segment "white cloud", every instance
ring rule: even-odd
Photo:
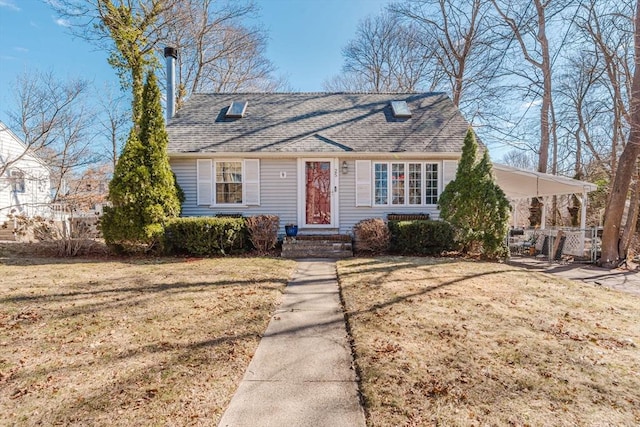
[[[70,27],[71,25],[69,21],[65,19],[61,18],[58,18],[53,21],[58,25],[64,27]],[[1,1],[3,0],[0,0]]]
[[[61,6],[59,1],[57,0],[45,0],[45,4],[46,3],[53,7],[59,7]]]
[[[30,51],[26,48],[20,46],[16,46],[12,48],[14,49],[13,50],[17,52],[24,53],[26,53]]]
[[[4,7],[10,9],[14,11],[20,11],[21,9],[15,4],[14,0],[0,0],[0,7]]]
[[[536,100],[529,102],[524,103],[520,105],[520,109],[523,110],[527,110],[532,107],[536,106],[541,105],[542,101],[542,99],[536,99]]]

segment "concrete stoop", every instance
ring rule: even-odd
[[[14,234],[13,225],[9,223],[6,223],[3,225],[0,224],[0,241],[15,241],[16,239]]]
[[[306,258],[330,258],[335,259],[348,258],[353,256],[352,242],[349,236],[339,235],[341,236],[308,236],[286,237],[283,241],[281,257],[286,258],[295,259]]]

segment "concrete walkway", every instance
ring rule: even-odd
[[[218,426],[311,426],[352,427],[365,426],[364,412],[361,407],[351,351],[347,336],[345,320],[339,298],[335,262],[323,260],[299,261],[293,278],[286,288],[281,305],[272,318],[246,373],[221,420]]]

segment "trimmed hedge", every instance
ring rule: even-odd
[[[388,221],[388,227],[391,233],[390,252],[407,255],[439,255],[444,251],[455,249],[454,236],[454,231],[450,224],[442,221],[426,220],[415,220],[411,221]]]
[[[165,228],[165,248],[168,253],[175,254],[186,254],[199,256],[220,255],[242,252],[247,249],[247,230],[244,218],[204,217],[189,217],[187,218],[177,218],[170,221]]]

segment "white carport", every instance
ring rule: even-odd
[[[562,195],[576,195],[579,199],[582,207],[580,228],[585,229],[586,225],[587,194],[597,189],[595,184],[570,178],[521,169],[505,165],[493,163],[493,168],[497,183],[505,193],[510,200],[514,201],[536,197],[544,200],[548,197]],[[543,208],[542,215],[541,228],[544,228],[546,216]]]
[[[497,184],[501,187],[514,207],[514,215],[517,215],[515,207],[520,200],[536,197],[542,199],[543,206],[546,206],[548,196],[575,195],[580,201],[581,206],[580,227],[581,232],[577,232],[579,241],[577,250],[577,254],[583,254],[585,246],[586,214],[587,209],[588,193],[597,189],[595,184],[570,178],[531,171],[494,163],[493,168]],[[546,209],[542,209],[541,229],[545,229],[546,215]],[[513,218],[514,224],[518,218]]]

